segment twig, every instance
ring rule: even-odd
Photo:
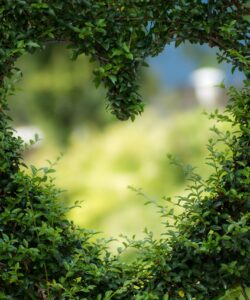
[[[244,285],[242,284],[241,283],[241,288],[242,294],[245,300],[250,300],[248,296]]]

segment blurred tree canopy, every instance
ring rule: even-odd
[[[93,82],[92,74],[94,67],[89,61],[87,57],[81,56],[78,61],[71,61],[68,55],[65,45],[59,46],[48,46],[43,52],[38,52],[32,57],[29,55],[24,56],[17,64],[25,74],[21,82],[22,90],[18,95],[10,99],[10,106],[14,120],[16,125],[30,124],[35,124],[42,127],[51,138],[63,145],[67,144],[70,134],[79,127],[96,127],[101,128],[106,124],[113,120],[112,116],[106,113],[105,104],[105,92],[103,88],[96,89]]]

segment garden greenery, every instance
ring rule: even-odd
[[[118,257],[110,255],[105,242],[94,241],[92,232],[78,228],[65,217],[65,210],[59,202],[60,194],[50,176],[54,167],[38,169],[33,166],[29,175],[25,170],[22,155],[24,147],[22,140],[15,136],[8,114],[7,99],[14,91],[19,72],[15,67],[15,60],[26,52],[31,53],[51,42],[66,42],[71,49],[74,58],[83,53],[99,64],[94,73],[96,85],[103,83],[107,90],[108,107],[119,120],[133,119],[143,111],[143,103],[138,91],[140,71],[147,57],[158,55],[166,45],[174,42],[177,46],[186,41],[219,48],[218,60],[230,62],[249,77],[250,72],[249,57],[249,6],[247,0],[177,0],[122,0],[116,1],[74,0],[70,1],[48,0],[2,0],[0,4],[0,207],[0,299],[195,299],[217,299],[229,289],[240,286],[244,297],[248,300],[245,288],[250,282],[250,179],[250,105],[249,80],[245,81],[241,91],[231,87],[228,92],[230,100],[225,113],[221,114],[217,111],[210,116],[222,121],[231,123],[232,131],[223,133],[214,128],[218,138],[208,142],[209,153],[208,162],[214,169],[213,174],[205,181],[191,170],[188,197],[180,197],[177,204],[186,209],[177,217],[164,206],[160,207],[164,220],[170,220],[166,225],[166,238],[156,241],[149,231],[144,241],[128,240],[125,244],[139,249],[138,259],[131,264],[123,263]],[[224,144],[224,151],[220,150],[219,143]]]

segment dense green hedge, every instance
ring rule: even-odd
[[[65,1],[35,0],[3,0],[0,5],[0,200],[0,299],[194,299],[217,299],[228,289],[241,285],[244,294],[245,286],[250,285],[250,201],[249,175],[250,171],[250,126],[249,122],[250,106],[249,81],[245,81],[241,92],[233,88],[229,90],[230,101],[225,114],[221,115],[217,112],[211,116],[221,121],[230,122],[232,131],[224,133],[214,129],[219,139],[209,141],[210,154],[208,161],[215,171],[205,183],[199,175],[190,172],[190,194],[185,198],[180,198],[179,204],[186,209],[178,218],[165,208],[161,208],[163,217],[173,216],[175,228],[169,231],[170,225],[166,227],[167,239],[154,240],[150,233],[143,242],[128,241],[129,245],[139,248],[139,258],[132,264],[122,263],[118,257],[111,257],[104,242],[93,242],[93,233],[78,229],[65,218],[65,211],[59,202],[60,192],[54,186],[50,173],[54,170],[49,168],[39,169],[32,167],[30,176],[23,169],[22,153],[24,146],[20,138],[15,138],[8,115],[7,97],[13,92],[17,73],[14,64],[17,58],[26,52],[32,52],[52,42],[67,42],[75,58],[82,53],[89,55],[91,59],[100,63],[94,74],[97,85],[101,82],[106,86],[109,108],[121,120],[132,119],[144,109],[138,90],[138,82],[141,67],[145,64],[146,57],[159,54],[167,44],[175,41],[176,46],[187,40],[193,43],[206,43],[221,50],[218,59],[230,62],[249,76],[249,23],[247,17],[249,13],[248,1],[239,0],[217,1],[182,0],[178,1],[159,0],[155,1],[139,0],[102,1],[82,0]],[[220,152],[217,148],[218,143],[226,144],[226,150]]]

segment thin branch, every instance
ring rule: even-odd
[[[245,300],[250,300],[248,296],[244,285],[242,283],[241,288],[242,294]]]

